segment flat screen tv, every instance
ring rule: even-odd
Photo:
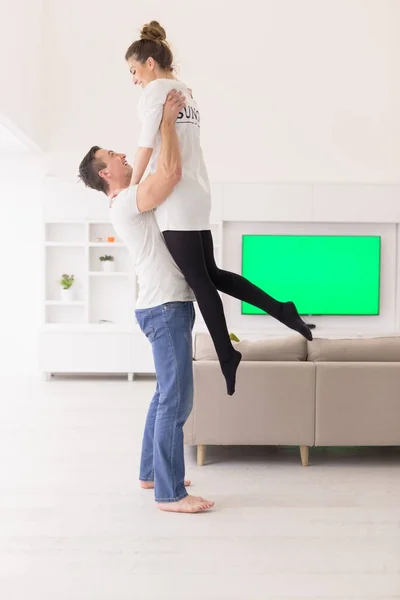
[[[280,301],[294,300],[301,315],[378,315],[380,302],[380,264],[381,236],[291,235],[242,235],[242,275]],[[248,315],[265,314],[262,310],[242,301],[242,314]]]

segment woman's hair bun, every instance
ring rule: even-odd
[[[148,40],[153,41],[159,43],[166,42],[166,33],[164,28],[156,21],[152,21],[149,23],[144,25],[141,31],[141,40]]]

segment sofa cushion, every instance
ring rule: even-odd
[[[266,338],[262,340],[245,340],[238,342],[233,342],[233,346],[242,353],[242,360],[247,361],[306,361],[307,347],[306,340],[299,335],[282,338]],[[195,337],[194,348],[194,360],[198,361],[203,360],[217,360],[217,355],[213,343],[209,334],[205,333],[197,333]]]
[[[314,338],[313,342],[308,342],[308,356],[306,360],[316,362],[400,362],[400,336],[395,336],[391,337],[364,338],[350,339],[332,339]]]

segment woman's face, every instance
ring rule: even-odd
[[[132,57],[127,60],[128,64],[133,80],[134,85],[138,85],[142,88],[145,88],[147,84],[157,78],[154,71],[154,60],[150,58],[143,64],[139,62]]]

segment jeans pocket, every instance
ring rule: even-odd
[[[146,336],[151,343],[154,339],[155,335],[155,330],[153,321],[153,317],[151,311],[141,310],[137,310],[135,313],[137,321],[142,331]]]
[[[163,304],[164,310],[187,309],[188,303],[186,302],[182,302],[178,301],[176,302],[171,302]]]
[[[163,310],[164,322],[170,331],[175,335],[183,336],[187,341],[191,340],[191,337],[193,322],[192,306],[190,302],[172,302],[167,304],[163,305]]]

